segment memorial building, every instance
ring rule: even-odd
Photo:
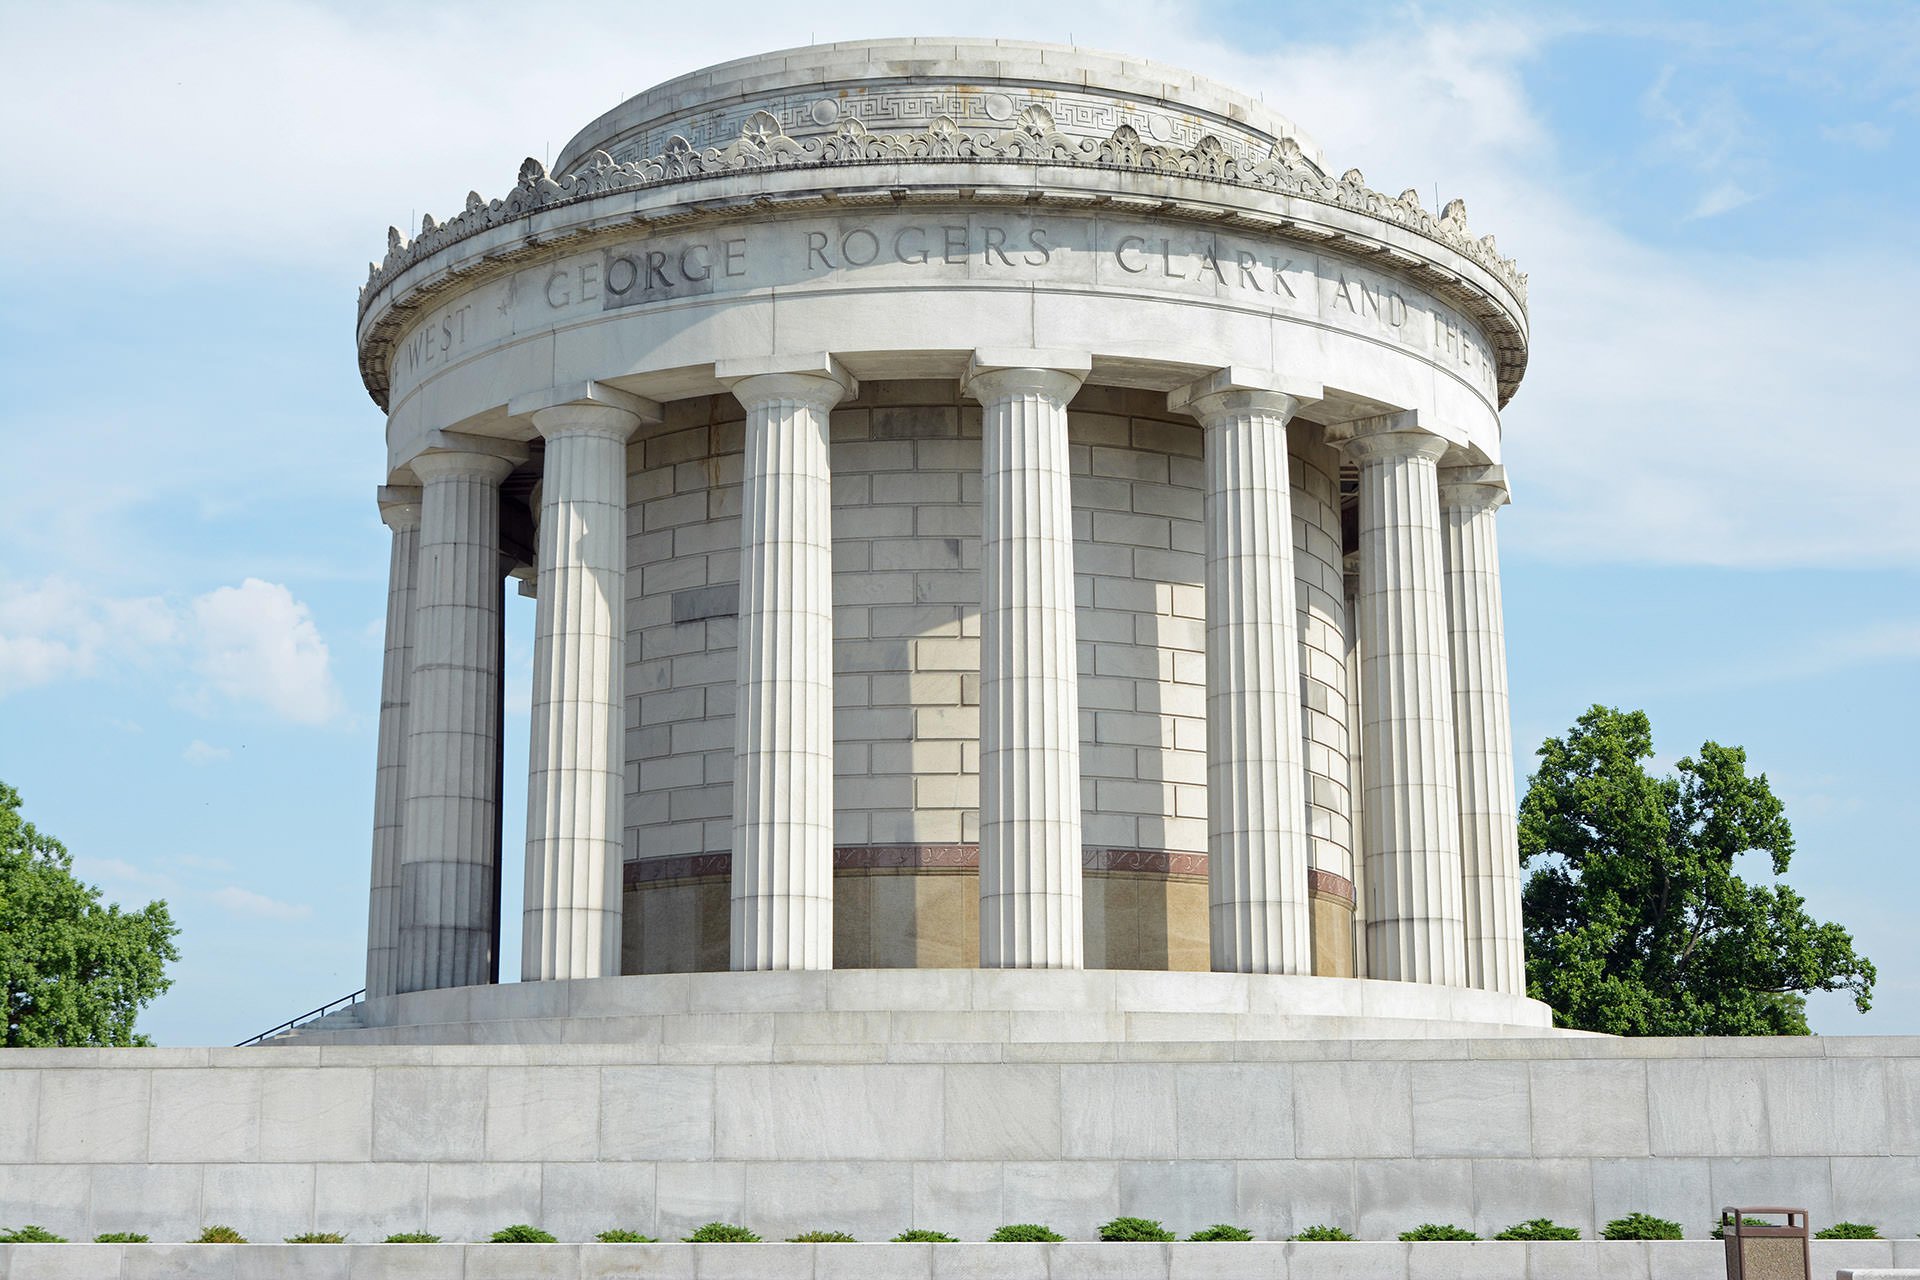
[[[1254,97],[1145,59],[1012,41],[885,40],[777,51],[681,76],[618,105],[504,192],[389,239],[358,300],[359,372],[387,421],[378,505],[392,532],[364,1000],[251,1048],[15,1051],[0,1058],[0,1222],[181,1241],[223,1222],[258,1240],[338,1232],[346,1250],[100,1244],[89,1257],[0,1244],[0,1272],[134,1275],[709,1275],[706,1245],[585,1244],[610,1227],[675,1240],[717,1219],[775,1240],[824,1228],[878,1242],[911,1227],[976,1243],[758,1246],[723,1263],[762,1275],[1510,1276],[1707,1274],[1721,1205],[1781,1204],[1904,1230],[1920,1178],[1920,1041],[1858,1039],[1630,1041],[1562,1031],[1525,989],[1497,521],[1508,494],[1500,415],[1527,367],[1526,277],[1452,204],[1378,192]],[[987,1244],[1002,1223],[1044,1223],[1079,1243],[1122,1213],[1188,1232],[1237,1223],[1266,1244]],[[534,597],[530,759],[503,757],[505,592]],[[1493,1233],[1541,1217],[1584,1232],[1582,1243],[1399,1243],[1422,1221]],[[1604,1223],[1640,1211],[1680,1220],[1691,1242],[1598,1241]],[[531,1223],[567,1242],[541,1253],[459,1245]],[[523,883],[522,954],[500,956],[502,884]],[[1814,1257],[1893,1261],[1905,1244],[1822,1241]],[[527,830],[501,830],[502,796],[526,787]],[[1275,1243],[1324,1225],[1373,1243]],[[400,1249],[362,1243],[422,1231],[448,1242]]]
[[[882,41],[801,49],[720,65],[650,89],[585,127],[548,169],[528,160],[513,191],[391,241],[360,297],[361,373],[389,420],[381,510],[393,534],[367,969],[375,1021],[391,996],[495,981],[501,880],[524,873],[523,981],[711,970],[1004,968],[1196,971],[1398,981],[1430,992],[1422,1013],[1446,1021],[1452,991],[1486,992],[1477,1018],[1542,1027],[1545,1012],[1525,1001],[1495,512],[1507,499],[1499,414],[1526,366],[1525,276],[1451,206],[1380,194],[1256,99],[1158,64],[1048,45]],[[500,832],[500,792],[523,778],[500,753],[502,582],[538,599],[526,835]]]

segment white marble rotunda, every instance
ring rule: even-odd
[[[1296,126],[1235,90],[1147,61],[1018,42],[875,41],[783,51],[710,68],[650,89],[585,127],[549,169],[529,159],[510,192],[390,239],[359,300],[361,373],[389,420],[381,507],[393,536],[363,1020],[398,1037],[430,1006],[408,995],[498,983],[501,882],[524,876],[522,981],[558,982],[707,970],[1052,969],[1062,1010],[1088,1007],[1088,969],[1259,975],[1406,984],[1424,1021],[1450,1025],[1466,991],[1488,1027],[1546,1027],[1546,1010],[1524,998],[1513,774],[1494,514],[1507,496],[1499,414],[1526,366],[1525,277],[1451,204],[1437,211],[1334,171]],[[520,762],[501,760],[503,586],[538,598],[526,833],[500,831],[501,788],[521,786]]]

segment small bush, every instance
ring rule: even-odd
[[[1313,1225],[1290,1237],[1291,1241],[1304,1242],[1353,1242],[1356,1238],[1345,1230],[1337,1227],[1324,1225]]]
[[[1252,1232],[1240,1227],[1225,1223],[1213,1225],[1196,1232],[1188,1237],[1189,1242],[1246,1242],[1254,1239]]]
[[[1549,1219],[1538,1218],[1511,1226],[1497,1234],[1494,1238],[1501,1241],[1571,1241],[1581,1239],[1581,1232],[1576,1228],[1559,1226]]]
[[[392,1234],[385,1239],[383,1243],[392,1244],[432,1244],[441,1242],[441,1236],[425,1232],[402,1232]]]
[[[943,1232],[927,1229],[908,1229],[892,1238],[893,1243],[912,1243],[916,1242],[939,1243],[957,1243],[958,1239]]]
[[[1741,1219],[1741,1226],[1764,1226],[1771,1225],[1767,1220],[1743,1215]],[[1716,1225],[1711,1232],[1711,1238],[1715,1240],[1725,1240],[1724,1225]]]
[[[1449,1242],[1476,1241],[1481,1238],[1469,1230],[1450,1224],[1424,1223],[1411,1230],[1400,1233],[1399,1240],[1405,1242],[1417,1242],[1440,1241]]]
[[[1603,1238],[1610,1240],[1676,1240],[1684,1238],[1682,1229],[1678,1223],[1663,1219],[1641,1212],[1636,1212],[1608,1222],[1602,1231]]]
[[[1869,1224],[1849,1222],[1837,1222],[1814,1232],[1814,1238],[1825,1240],[1876,1240],[1882,1238],[1876,1226]]]
[[[205,1227],[199,1237],[190,1243],[207,1244],[244,1244],[248,1242],[244,1236],[232,1227],[223,1225],[210,1225]]]
[[[688,1243],[757,1243],[762,1239],[747,1228],[737,1225],[717,1222],[711,1222],[701,1226],[683,1240]]]
[[[1166,1230],[1161,1222],[1138,1217],[1120,1216],[1102,1225],[1098,1232],[1098,1239],[1107,1242],[1170,1242],[1177,1239],[1176,1233]]]
[[[1038,1224],[1024,1223],[1002,1225],[989,1238],[989,1242],[1062,1242],[1064,1237],[1056,1233],[1046,1226]]]
[[[346,1238],[343,1234],[334,1232],[307,1232],[284,1238],[285,1242],[291,1244],[341,1244],[346,1242]]]
[[[150,1243],[150,1238],[147,1234],[135,1232],[110,1232],[96,1235],[94,1243]]]
[[[539,1228],[526,1224],[514,1224],[494,1232],[489,1238],[489,1242],[500,1243],[544,1244],[558,1242],[555,1236]]]
[[[638,1232],[624,1229],[611,1229],[600,1232],[595,1239],[601,1243],[657,1243],[656,1239]]]
[[[844,1232],[829,1230],[808,1231],[787,1239],[789,1243],[856,1243],[855,1238]]]
[[[15,1244],[46,1243],[68,1243],[67,1239],[36,1225],[27,1224],[12,1232],[0,1232],[0,1243]]]

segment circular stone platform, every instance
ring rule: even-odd
[[[374,999],[302,1028],[288,1038],[303,1043],[422,1044],[607,1043],[757,1046],[884,1046],[903,1043],[958,1044],[1375,1039],[1572,1034],[1553,1031],[1550,1010],[1538,1001],[1481,990],[1360,979],[1197,972],[875,969],[736,973],[710,972],[449,988]]]

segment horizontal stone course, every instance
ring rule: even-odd
[[[650,1280],[942,1280],[1164,1280],[1461,1280],[1591,1280],[1595,1277],[1642,1277],[1646,1280],[1689,1280],[1721,1273],[1722,1245],[1707,1239],[1675,1242],[1429,1243],[1043,1244],[894,1244],[626,1245],[574,1244],[499,1246],[488,1244],[294,1246],[284,1245],[0,1245],[0,1272],[16,1280],[149,1280],[179,1276],[243,1280],[626,1280],[643,1275]],[[1814,1242],[1813,1275],[1867,1280],[1920,1276],[1920,1242]]]

